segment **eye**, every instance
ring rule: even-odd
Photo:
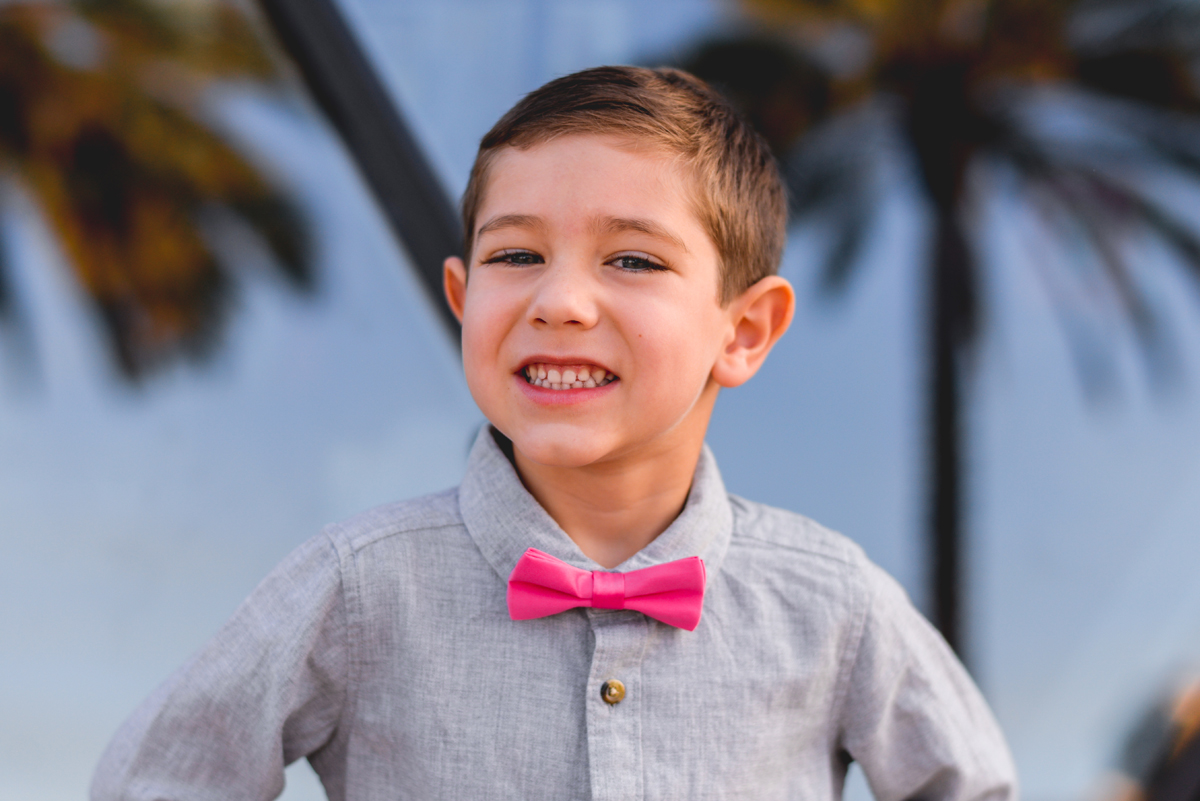
[[[483,260],[483,264],[506,264],[516,266],[524,266],[544,263],[544,259],[538,254],[534,252],[526,250],[504,250],[488,258]]]
[[[621,254],[610,259],[607,263],[615,266],[622,270],[630,272],[640,272],[663,271],[668,270],[666,266],[644,254]]]

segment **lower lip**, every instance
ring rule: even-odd
[[[568,406],[584,403],[601,397],[613,391],[621,379],[615,379],[601,387],[589,388],[576,388],[564,390],[556,390],[544,388],[530,383],[522,376],[518,374],[513,376],[525,396],[537,404],[547,406]]]

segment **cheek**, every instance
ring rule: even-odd
[[[704,387],[721,347],[717,337],[719,322],[710,315],[696,315],[694,306],[682,309],[673,305],[670,309],[661,309],[647,319],[655,320],[653,326],[647,325],[638,329],[638,347],[644,357],[640,360],[661,380],[653,382],[664,396],[682,395],[690,398]]]
[[[486,359],[493,360],[506,335],[513,325],[514,318],[519,317],[519,310],[516,306],[515,299],[488,280],[489,276],[481,274],[469,286],[464,309],[462,337],[464,365],[475,359]]]
[[[485,341],[481,335],[480,324],[470,315],[464,315],[461,340],[463,368],[469,381],[476,374],[483,358],[482,346]]]
[[[463,319],[462,330],[462,345],[464,365],[474,367],[476,360],[483,358],[485,350],[490,342],[487,333],[491,328],[487,319],[475,314],[466,314]]]
[[[497,304],[488,303],[484,298],[468,302],[464,316],[462,332],[462,352],[463,366],[468,389],[480,407],[485,409],[495,390],[496,382],[508,377],[501,374],[504,364],[500,356],[507,329]]]

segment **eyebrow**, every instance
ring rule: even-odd
[[[534,215],[515,214],[506,214],[493,218],[478,228],[477,237],[489,232],[509,228],[542,229],[546,226],[542,218]]]
[[[624,218],[605,216],[592,219],[591,226],[593,231],[599,234],[609,234],[625,232],[641,233],[670,243],[684,252],[689,252],[683,240],[660,225],[650,220],[639,218]],[[545,229],[545,222],[540,216],[523,214],[504,214],[487,221],[478,230],[476,236],[480,237],[486,233],[511,228],[534,230]]]
[[[593,230],[598,233],[607,234],[626,232],[638,232],[668,242],[684,252],[689,252],[683,240],[666,229],[653,221],[639,218],[600,217],[593,221]]]

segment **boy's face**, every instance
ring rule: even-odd
[[[626,148],[609,137],[568,135],[525,150],[506,148],[495,159],[479,214],[468,281],[458,260],[447,261],[447,291],[463,322],[463,360],[469,390],[486,417],[511,440],[522,456],[547,466],[578,467],[700,447],[718,388],[712,377],[714,365],[735,336],[734,304],[719,305],[718,251],[690,207],[685,175],[669,157],[653,151]],[[563,383],[574,375],[576,386]]]

